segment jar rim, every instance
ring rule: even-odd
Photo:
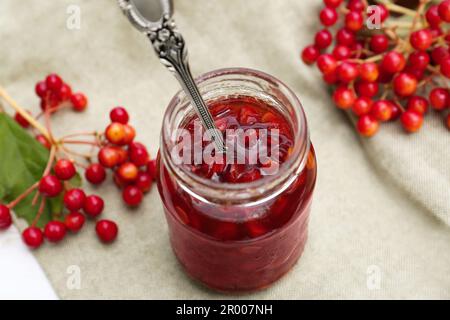
[[[242,183],[231,183],[219,182],[202,177],[193,173],[182,166],[175,165],[171,159],[169,151],[165,147],[165,142],[170,141],[170,131],[164,131],[165,127],[170,126],[171,113],[175,110],[180,101],[186,98],[185,93],[181,90],[172,98],[164,114],[161,138],[161,144],[162,160],[167,168],[178,178],[181,187],[195,197],[203,201],[209,201],[213,198],[215,202],[222,200],[226,202],[240,202],[259,198],[270,190],[278,186],[277,192],[270,192],[270,197],[275,197],[286,189],[296,178],[295,174],[299,174],[304,169],[310,147],[309,131],[304,110],[301,103],[295,93],[286,85],[281,81],[274,77],[264,72],[247,68],[224,68],[211,71],[204,74],[194,80],[202,91],[200,86],[209,80],[214,79],[220,80],[223,77],[232,75],[239,76],[243,76],[264,81],[283,90],[283,94],[292,105],[298,126],[298,130],[294,131],[294,146],[290,156],[280,167],[277,175],[268,175],[260,179],[254,181]],[[279,187],[284,184],[286,187]],[[268,200],[265,197],[263,201]]]

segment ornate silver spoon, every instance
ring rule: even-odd
[[[211,115],[206,105],[192,76],[188,61],[188,54],[184,39],[178,31],[172,18],[173,10],[173,5],[171,0],[161,0],[157,1],[141,0],[118,0],[119,5],[123,12],[128,18],[132,25],[140,31],[146,34],[150,40],[156,53],[162,62],[177,78],[186,94],[189,98],[201,121],[204,128],[208,131],[216,145],[217,150],[220,152],[225,152],[225,147],[222,134],[217,128]]]

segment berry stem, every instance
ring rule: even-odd
[[[34,227],[35,227],[39,220],[42,215],[43,211],[44,211],[46,202],[46,198],[44,197],[42,197],[41,200],[37,214],[33,221],[31,226]]]
[[[59,141],[61,142],[59,143],[64,144],[77,144],[86,145],[99,146],[97,142],[88,141],[78,140],[67,140],[63,139]]]
[[[8,208],[12,209],[24,199],[30,194],[38,187],[39,183],[40,182],[37,182],[31,186],[20,195],[14,200],[7,205]]]
[[[46,128],[41,124],[35,120],[32,116],[16,103],[9,95],[1,85],[0,87],[0,97],[1,97],[18,113],[25,119],[35,128],[46,138],[50,141],[50,135]]]
[[[71,134],[61,137],[60,140],[65,140],[65,139],[78,137],[85,136],[96,136],[97,134],[96,130],[91,132],[83,132]]]
[[[53,164],[56,154],[56,147],[54,146],[52,146],[47,164],[47,165],[44,171],[43,176],[45,176],[49,174]]]
[[[411,16],[414,17],[416,16],[416,11],[412,10],[396,4],[392,2],[389,0],[378,0],[378,2],[384,4],[388,10],[398,13]]]

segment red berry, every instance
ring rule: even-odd
[[[427,52],[419,51],[415,51],[409,55],[408,60],[410,67],[414,69],[425,70],[428,65],[430,61],[430,57]]]
[[[105,135],[107,139],[110,143],[118,145],[122,145],[124,144],[125,132],[124,125],[118,122],[113,122],[107,127],[105,131]]]
[[[321,22],[324,26],[331,26],[335,24],[338,18],[338,15],[335,9],[334,8],[326,7],[320,11],[319,17]]]
[[[354,80],[358,77],[359,73],[358,67],[353,63],[343,61],[337,68],[337,73],[338,79],[344,83],[348,83]]]
[[[337,77],[337,73],[336,72],[332,72],[327,74],[322,74],[323,81],[328,84],[332,85],[337,83],[338,79]]]
[[[138,173],[139,172],[138,168],[135,164],[130,162],[127,162],[123,164],[118,168],[117,173],[118,174],[120,178],[127,182],[133,182],[137,179]]]
[[[56,74],[51,74],[47,76],[45,81],[47,89],[55,93],[59,92],[60,89],[63,84],[63,82],[61,78]]]
[[[75,175],[76,174],[76,170],[74,165],[71,160],[63,159],[59,159],[55,165],[54,170],[56,175],[58,179],[63,180],[68,180],[72,179]]]
[[[344,86],[340,86],[342,87],[339,87],[335,90],[333,95],[333,99],[337,107],[341,109],[348,109],[352,107],[356,99],[355,93],[350,89]]]
[[[388,48],[389,44],[389,40],[387,36],[383,34],[377,34],[373,36],[372,37],[370,41],[370,47],[373,52],[377,54],[380,53],[385,52]]]
[[[61,192],[63,188],[62,184],[58,178],[52,175],[47,175],[40,180],[39,187],[39,191],[43,196],[48,197],[54,197],[58,196]]]
[[[9,228],[12,223],[12,217],[10,211],[10,210],[7,206],[3,205],[0,205],[0,230]]]
[[[396,94],[401,97],[405,97],[410,96],[414,94],[417,88],[417,81],[415,77],[407,73],[401,73],[396,76],[395,77],[393,81],[393,87]]]
[[[414,132],[418,131],[421,127],[423,122],[423,115],[417,112],[411,110],[407,110],[401,115],[400,120],[404,129],[409,132]]]
[[[385,5],[383,4],[379,4],[375,6],[377,7],[380,17],[380,21],[383,22],[389,17],[389,12]]]
[[[381,67],[386,71],[390,73],[395,73],[399,72],[403,70],[406,64],[405,58],[404,58],[403,54],[400,53],[396,51],[389,51],[383,58],[381,63]]]
[[[367,114],[370,112],[372,104],[372,100],[370,98],[366,97],[360,97],[356,99],[354,105],[352,106],[352,110],[355,115],[360,116]]]
[[[49,221],[45,227],[44,232],[44,234],[46,239],[51,242],[58,242],[62,240],[65,237],[66,233],[66,228],[65,224],[59,221]]]
[[[378,83],[374,82],[358,81],[355,86],[356,87],[356,91],[358,95],[367,97],[371,98],[375,96],[378,93],[379,87]]]
[[[391,121],[397,120],[398,119],[402,112],[402,111],[397,103],[390,101],[393,103],[391,105],[392,109],[392,114],[390,120]]]
[[[98,160],[101,165],[106,168],[112,168],[116,166],[119,162],[119,154],[117,150],[118,148],[113,147],[109,146],[105,146],[107,147],[102,147],[99,151],[98,156]]]
[[[446,22],[450,22],[450,0],[445,0],[441,2],[438,7],[438,12],[441,19]]]
[[[373,103],[371,111],[371,115],[376,119],[380,121],[387,121],[391,119],[392,115],[392,104],[390,101],[386,100],[378,100]]]
[[[131,184],[133,182],[124,181],[126,180],[122,179],[120,175],[116,172],[115,172],[113,176],[113,180],[116,185],[119,189],[122,189],[127,186]]]
[[[316,61],[320,54],[320,51],[313,45],[309,45],[303,49],[301,56],[302,59],[305,64],[312,64]]]
[[[430,30],[428,29],[422,29],[411,33],[410,38],[410,42],[413,48],[424,51],[428,49],[431,45],[433,41],[433,38]]]
[[[35,138],[39,143],[47,149],[51,150],[51,144],[45,136],[41,134],[37,134]]]
[[[438,46],[434,48],[431,53],[431,57],[434,63],[437,64],[441,64],[442,61],[450,55],[448,49],[442,46]]]
[[[101,184],[105,179],[106,177],[106,172],[104,168],[99,164],[95,163],[93,164],[92,164],[86,169],[85,174],[85,178],[91,183],[95,185]]]
[[[355,31],[355,32],[360,30],[363,26],[364,22],[363,16],[361,12],[355,11],[351,11],[345,15],[345,25],[348,30]]]
[[[445,123],[448,129],[450,130],[450,114],[448,114],[445,120]]]
[[[428,8],[428,9],[425,16],[427,21],[431,27],[437,27],[439,26],[441,22],[441,18],[440,18],[438,9],[438,5],[433,5]]]
[[[319,69],[323,74],[327,74],[333,72],[337,67],[337,62],[335,58],[330,54],[321,54],[317,60],[317,65]]]
[[[125,203],[129,206],[133,207],[137,206],[141,203],[143,198],[143,194],[141,190],[138,187],[134,186],[127,186],[123,191],[122,196]]]
[[[101,214],[104,208],[104,202],[102,198],[96,195],[91,195],[86,197],[84,205],[84,212],[88,215],[92,217],[96,217]]]
[[[407,109],[410,110],[423,114],[425,114],[427,112],[428,108],[428,102],[424,97],[418,96],[414,96],[410,97],[407,103]]]
[[[341,4],[343,0],[324,0],[325,7],[326,6],[332,8],[336,8]]]
[[[115,240],[118,234],[118,228],[116,223],[112,221],[108,220],[101,220],[97,222],[96,227],[96,233],[100,240],[106,243],[109,243]]]
[[[367,62],[369,63],[362,63],[360,67],[360,71],[361,79],[368,82],[375,82],[378,78],[379,74],[378,65],[372,62]]]
[[[16,112],[14,118],[17,123],[22,127],[24,128],[28,128],[30,125],[30,124],[20,113]],[[29,114],[32,114],[28,111],[25,111]]]
[[[70,190],[65,193],[64,198],[64,204],[66,208],[70,211],[77,211],[83,208],[85,202],[86,196],[83,190],[76,188]]]
[[[110,118],[112,122],[116,122],[124,124],[127,124],[129,120],[129,116],[128,113],[125,108],[121,107],[116,107],[112,109],[110,113]]]
[[[152,160],[150,160],[147,165],[147,171],[150,175],[153,180],[157,179],[156,178],[157,172],[156,160],[154,159]]]
[[[362,115],[358,120],[357,125],[357,129],[358,131],[362,136],[369,137],[373,136],[378,130],[379,126],[379,122],[373,117],[370,115]]]
[[[137,167],[143,166],[147,164],[149,160],[149,155],[147,150],[145,146],[139,143],[133,143],[130,145],[129,152],[129,157],[132,163],[133,162]]]
[[[336,34],[336,36],[337,44],[342,45],[349,47],[350,47],[356,43],[356,38],[355,34],[351,31],[345,28],[341,28]]]
[[[450,97],[449,96],[449,91],[443,88],[435,88],[430,92],[429,96],[429,100],[433,109],[437,110],[439,111],[444,109],[448,106]]]
[[[43,98],[45,98],[48,91],[47,86],[45,81],[41,81],[37,83],[35,87],[35,91],[38,97]]]
[[[333,49],[332,54],[337,60],[343,60],[347,59],[351,57],[352,51],[346,46],[340,45],[338,45]]]
[[[62,101],[66,101],[70,99],[72,95],[72,90],[70,86],[64,83],[63,84],[59,90],[58,95],[59,100]]]
[[[448,78],[450,78],[450,57],[443,58],[440,64],[440,70],[443,75]]]
[[[318,31],[315,36],[315,46],[319,49],[324,49],[328,47],[332,42],[332,35],[327,29],[323,29],[323,30]]]
[[[38,248],[42,243],[43,241],[43,235],[42,231],[38,228],[34,227],[28,227],[28,228],[24,230],[22,234],[22,238],[26,245],[34,249]]]
[[[88,102],[87,97],[82,93],[73,93],[70,99],[74,110],[80,112],[85,110],[87,106]]]
[[[125,133],[123,141],[122,141],[124,145],[128,145],[128,144],[132,143],[136,135],[135,128],[129,125],[124,125],[124,133]]]
[[[65,217],[65,225],[67,229],[73,232],[78,232],[83,226],[85,222],[85,216],[79,212],[72,212]]]
[[[139,172],[138,176],[135,183],[136,187],[137,187],[144,193],[150,192],[152,184],[153,180],[150,174],[146,172]]]
[[[360,11],[364,10],[365,7],[363,2],[360,0],[349,0],[347,6],[347,8],[351,11]]]

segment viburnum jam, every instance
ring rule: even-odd
[[[157,166],[158,187],[163,203],[169,227],[171,244],[175,254],[189,275],[212,288],[224,291],[241,291],[254,290],[266,287],[291,269],[302,253],[306,242],[309,212],[316,178],[316,161],[313,147],[310,143],[305,115],[298,99],[286,86],[273,77],[257,71],[245,69],[225,69],[209,73],[199,79],[199,86],[218,128],[222,133],[227,144],[227,152],[218,154],[210,147],[213,143],[197,132],[203,128],[197,125],[198,120],[186,98],[180,93],[173,99],[165,115],[162,132],[162,141]],[[184,136],[183,148],[180,148],[180,135],[175,135],[180,130]],[[196,157],[199,150],[202,157]]]

